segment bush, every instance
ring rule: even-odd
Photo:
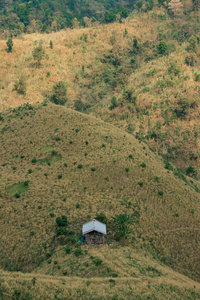
[[[157,46],[157,50],[158,54],[159,54],[163,55],[167,53],[168,47],[166,42],[165,41],[161,41]]]
[[[6,45],[7,43],[7,52],[10,52],[8,53],[12,52],[13,44],[12,38],[11,37],[7,40]]]
[[[56,232],[56,235],[59,236],[65,235],[65,237],[68,233],[68,230],[64,227],[60,227],[62,228],[58,228]]]
[[[63,215],[62,217],[58,217],[56,218],[56,222],[59,227],[65,226],[69,225],[68,224],[67,216]]]
[[[80,169],[84,166],[81,164],[80,164],[76,167]]]
[[[72,251],[72,247],[71,247],[68,245],[67,245],[63,248],[66,254],[70,254]]]
[[[56,104],[60,105],[64,105],[67,101],[67,89],[65,83],[61,81],[60,81],[54,85],[52,90],[52,94],[50,98],[50,101]]]
[[[146,165],[143,161],[143,164],[142,162],[140,166],[144,168],[146,167]]]
[[[107,218],[104,213],[99,213],[101,214],[96,214],[98,215],[94,218],[97,220],[101,222],[106,224],[107,222]]]
[[[83,255],[83,253],[82,249],[78,248],[76,250],[75,248],[74,255],[77,257]]]
[[[20,79],[15,82],[14,86],[14,90],[16,90],[18,94],[26,95],[26,84],[25,77],[23,76],[21,76]]]
[[[45,51],[41,43],[40,42],[39,46],[35,47],[32,52],[33,59],[37,61],[37,66],[40,66],[41,65],[41,61],[45,55]]]
[[[58,179],[61,179],[62,178],[62,174],[58,174]]]
[[[98,266],[102,264],[103,260],[99,258],[95,259],[94,258],[93,263],[97,266]]]

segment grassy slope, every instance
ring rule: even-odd
[[[92,106],[91,112],[105,120],[113,123],[128,130],[128,131],[141,137],[152,147],[167,157],[183,170],[192,164],[199,174],[200,161],[199,154],[200,150],[199,131],[199,82],[195,80],[195,73],[199,74],[198,53],[192,53],[196,61],[195,67],[190,67],[185,64],[185,57],[190,54],[186,50],[187,42],[180,46],[177,41],[172,39],[173,34],[180,30],[181,22],[174,25],[164,9],[156,9],[147,13],[135,14],[129,17],[126,24],[114,24],[99,26],[95,28],[89,28],[69,30],[43,35],[38,34],[24,35],[22,39],[14,39],[13,53],[5,53],[6,46],[5,41],[0,41],[0,55],[1,59],[0,68],[0,109],[5,110],[9,107],[15,107],[25,102],[34,103],[43,101],[45,95],[49,94],[53,85],[60,80],[67,82],[68,92],[68,106],[74,108],[74,101],[79,99],[85,103]],[[32,50],[41,39],[47,54],[40,69],[33,67]],[[155,55],[155,49],[161,38],[175,46],[176,51],[167,56],[160,57]],[[21,75],[25,75],[27,84],[27,93],[25,97],[13,91],[14,83]],[[142,46],[141,51],[137,57],[137,63],[140,67],[135,70],[135,66],[130,63],[134,35]],[[186,99],[187,103],[186,116],[182,119],[175,116],[173,111],[180,108],[179,99]],[[112,51],[112,55],[120,61],[120,67],[115,67],[108,60],[109,51]],[[124,94],[125,89],[130,91],[132,98],[137,97],[136,105],[132,102],[125,99]],[[119,105],[113,110],[109,110],[110,103],[112,96],[116,96]],[[181,70],[178,76],[167,70],[172,63]],[[53,49],[49,48],[49,40],[53,40]],[[148,57],[154,58],[149,62],[143,60]],[[124,35],[126,27],[128,34]],[[51,76],[46,76],[48,71]]]
[[[145,248],[161,260],[182,273],[197,279],[200,270],[198,233],[199,229],[199,195],[188,185],[174,176],[173,172],[165,169],[162,159],[149,150],[145,144],[139,142],[131,135],[111,125],[69,109],[50,104],[46,106],[22,107],[2,115],[5,121],[1,121],[1,161],[0,168],[1,176],[0,189],[1,193],[0,204],[1,208],[0,225],[1,242],[0,261],[3,269],[32,271],[44,261],[46,253],[59,250],[59,239],[55,238],[56,228],[55,217],[65,214],[69,217],[69,228],[79,234],[83,222],[95,217],[97,213],[104,212],[109,220],[108,226],[109,238],[111,242],[114,233],[111,221],[111,217],[123,212],[130,214],[136,214],[139,222],[134,225],[133,229],[135,233],[130,240],[133,247]],[[63,268],[57,274],[62,275]],[[28,181],[28,185],[23,184]],[[77,167],[81,164],[82,168]]]
[[[129,247],[117,248],[112,247],[99,249],[92,247],[88,248],[88,254],[102,258],[103,262],[100,266],[96,267],[96,271],[99,272],[99,276],[93,277],[95,267],[91,258],[87,258],[75,259],[79,262],[73,267],[77,269],[78,276],[70,276],[69,272],[64,276],[59,276],[59,274],[52,276],[54,270],[60,266],[67,268],[66,255],[65,256],[65,263],[61,264],[60,261],[64,255],[59,253],[59,264],[54,265],[51,269],[51,275],[42,275],[41,271],[36,273],[28,274],[0,271],[1,280],[0,283],[1,290],[5,300],[10,299],[13,294],[20,291],[21,295],[25,295],[29,299],[55,299],[57,295],[61,299],[157,299],[198,299],[200,296],[200,284],[180,274],[173,271],[169,268],[160,264],[141,253]],[[102,277],[101,270],[108,268],[108,266],[116,270],[121,275],[117,278],[110,275]],[[88,267],[83,266],[86,259],[88,259],[89,263]],[[86,276],[81,275],[83,269],[86,269]]]

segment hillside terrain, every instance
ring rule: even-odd
[[[69,253],[76,247],[76,243],[81,234],[82,224],[95,217],[101,212],[106,216],[108,228],[108,244],[113,243],[116,230],[111,218],[122,213],[130,215],[134,222],[129,240],[133,248],[143,249],[158,259],[181,273],[198,280],[200,267],[199,262],[199,232],[200,196],[195,190],[194,185],[199,188],[198,182],[188,178],[186,182],[174,175],[173,171],[166,169],[162,158],[154,154],[147,145],[122,130],[94,118],[57,105],[45,104],[32,106],[28,104],[2,114],[0,127],[1,137],[1,180],[0,184],[1,198],[0,236],[1,240],[0,262],[3,269],[11,271],[32,271],[42,269],[47,270],[48,274],[62,276],[65,265],[63,259],[70,264],[71,259],[59,258],[63,267],[59,269],[51,267],[53,254],[59,252],[60,245],[70,245]],[[66,214],[68,221],[68,236],[64,233],[64,237],[57,232],[56,218]],[[75,265],[70,272],[70,276],[87,275],[87,267],[77,274]],[[122,277],[123,271],[111,270],[103,270],[101,277],[108,276],[113,272]],[[82,249],[78,255],[84,255]],[[98,275],[94,270],[93,277]]]
[[[136,10],[126,17],[132,8],[130,1],[62,1],[38,1],[29,2],[0,0],[0,23],[3,27],[0,43],[0,270],[0,300],[14,299],[19,300],[60,299],[200,299],[200,244],[199,240],[200,220],[200,97],[200,43],[199,6],[198,1],[145,2],[139,1],[135,4]],[[107,224],[106,245],[90,247],[80,242],[82,224],[94,218]],[[125,227],[120,225],[122,221],[127,222]],[[67,26],[74,27],[57,31]],[[13,28],[11,23],[9,18],[13,18]],[[36,17],[36,22],[29,23]]]
[[[45,98],[49,100],[54,85],[60,81],[64,82],[67,88],[67,106],[83,112],[92,114],[118,126],[123,128],[145,142],[152,148],[164,156],[166,163],[172,162],[188,175],[194,178],[199,178],[200,159],[199,120],[199,57],[200,49],[198,33],[199,29],[194,12],[189,14],[194,17],[192,22],[188,15],[181,21],[166,14],[166,8],[155,9],[146,13],[132,14],[124,24],[116,23],[89,28],[68,30],[49,34],[30,34],[13,40],[14,45],[12,53],[6,53],[6,44],[4,40],[0,41],[0,56],[2,57],[0,65],[0,105],[1,111],[27,102],[31,103],[42,102]],[[45,53],[38,66],[32,55],[33,51],[41,43]],[[20,80],[24,80],[24,90],[16,89],[16,85]]]

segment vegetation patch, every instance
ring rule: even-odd
[[[13,186],[6,187],[5,191],[9,194],[17,196],[15,197],[18,198],[22,195],[23,195],[28,191],[29,187],[27,183],[27,181],[23,183],[18,183],[11,185]]]

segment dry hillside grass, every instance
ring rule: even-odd
[[[96,268],[91,259],[88,255],[77,259],[71,258],[71,261],[76,261],[74,265],[79,276],[70,276],[69,268],[72,268],[72,264],[67,263],[66,256],[61,253],[55,254],[54,259],[58,259],[57,263],[47,272],[47,268],[43,269],[48,273],[52,275],[41,275],[41,269],[38,273],[25,274],[18,272],[6,272],[0,271],[1,278],[0,283],[1,292],[4,300],[10,299],[13,295],[30,299],[42,299],[42,300],[59,298],[60,299],[149,299],[198,299],[200,296],[200,284],[180,274],[173,271],[168,267],[161,265],[130,247],[113,247],[106,248],[87,248],[89,256],[102,257],[102,264]],[[109,276],[102,278],[101,274],[101,270],[109,267],[113,268],[121,275],[117,277]],[[66,271],[64,276],[59,276],[56,272],[58,273],[59,266]],[[95,267],[100,276],[96,277],[91,276],[95,269]],[[83,269],[87,269],[87,276],[81,275]],[[86,259],[90,260],[86,268]],[[68,266],[68,274],[65,274]]]
[[[27,102],[31,103],[42,102],[51,92],[53,85],[59,81],[66,81],[67,87],[68,107],[75,108],[78,99],[91,108],[87,111],[101,118],[125,129],[147,142],[151,147],[157,150],[184,171],[192,164],[199,178],[200,157],[199,124],[199,96],[200,88],[198,79],[199,69],[199,49],[194,53],[189,53],[186,49],[188,42],[180,44],[173,39],[173,35],[180,34],[181,22],[177,23],[172,21],[163,8],[155,8],[150,12],[130,15],[125,25],[117,23],[90,28],[67,30],[49,34],[35,34],[25,35],[21,38],[13,39],[14,45],[12,53],[6,53],[6,40],[0,40],[0,110],[4,111],[10,107],[16,107]],[[42,40],[46,55],[40,68],[35,68],[31,50]],[[21,76],[25,76],[27,89],[26,96],[20,95],[13,89],[15,83]],[[161,40],[165,40],[171,50],[170,54],[165,56],[155,55],[157,46]],[[135,37],[141,47],[135,63],[131,63],[133,43]],[[184,59],[192,54],[194,58],[194,66],[187,66]],[[113,95],[117,100],[117,106],[113,110],[109,109]],[[179,110],[184,109],[183,115],[178,116]],[[50,48],[50,41],[53,41],[53,49]],[[187,28],[191,25],[187,23]]]
[[[67,215],[69,223],[68,228],[74,231],[79,236],[83,222],[95,217],[99,212],[103,212],[108,219],[108,242],[113,241],[114,229],[112,223],[112,217],[121,213],[131,214],[138,221],[132,226],[133,232],[130,238],[131,247],[144,248],[151,252],[154,257],[158,258],[178,271],[198,280],[200,267],[199,262],[199,237],[200,197],[193,187],[196,181],[186,183],[174,175],[172,171],[165,169],[163,161],[160,157],[155,155],[144,143],[138,141],[131,135],[113,126],[91,117],[60,106],[49,104],[45,106],[33,106],[27,105],[2,114],[0,128],[1,136],[0,171],[1,175],[0,188],[1,193],[0,204],[0,233],[1,243],[0,260],[2,269],[32,271],[43,262],[49,263],[47,258],[58,250],[60,242],[56,235],[56,216]]]

